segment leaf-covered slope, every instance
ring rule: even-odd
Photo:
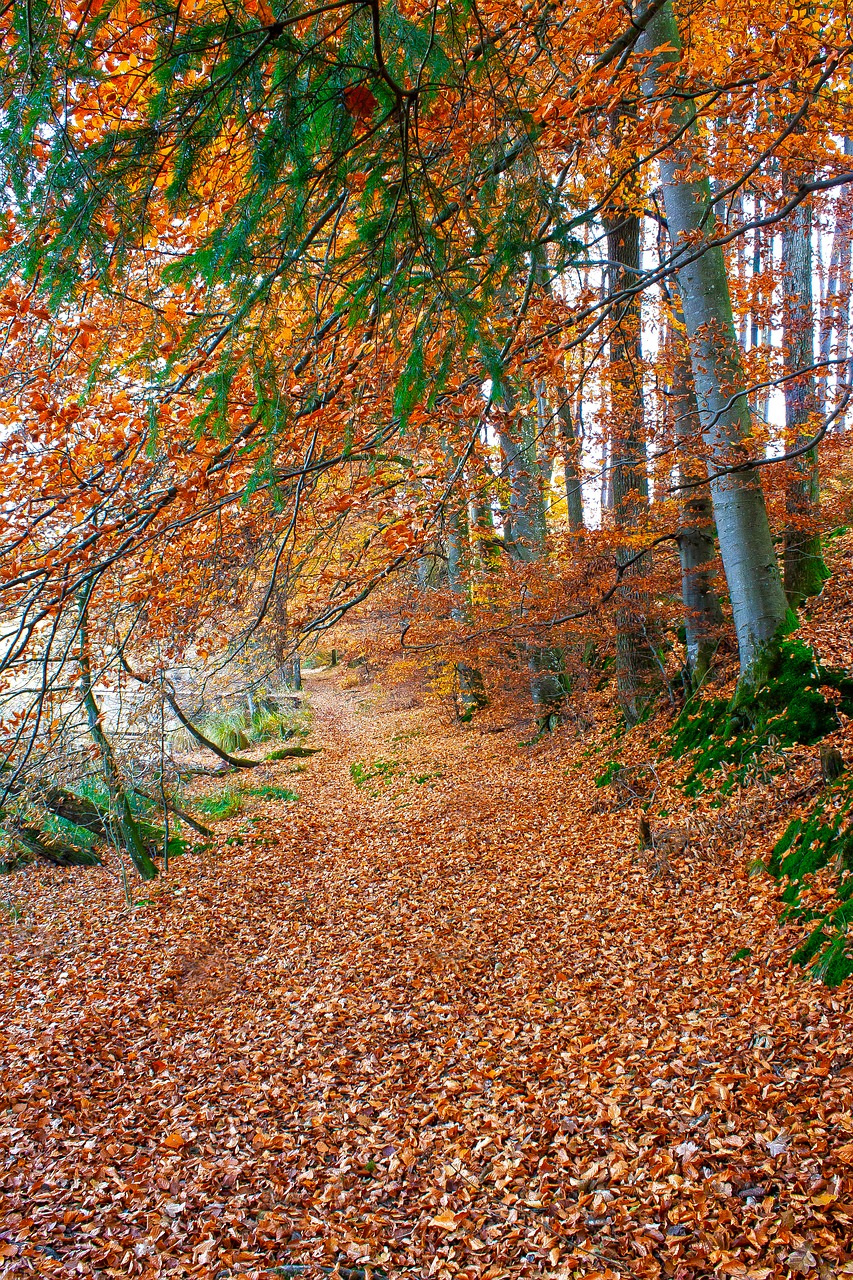
[[[118,889],[103,871],[9,876],[3,890],[23,913],[1,929],[4,977],[3,1254],[8,1274],[75,1275],[272,1275],[274,1266],[373,1264],[391,1275],[498,1276],[556,1275],[777,1277],[822,1266],[831,1275],[848,1265],[853,1202],[853,1131],[848,992],[828,992],[787,965],[791,938],[778,926],[774,886],[746,876],[750,838],[708,827],[660,878],[638,854],[631,810],[603,809],[593,781],[598,730],[519,749],[511,738],[443,727],[433,709],[386,716],[314,678],[317,721],[325,747],[299,778],[297,805],[264,800],[224,827],[216,852],[179,860],[147,904],[127,913]],[[400,767],[370,788],[354,786],[349,765],[378,758],[398,760]],[[285,782],[287,765],[270,765],[267,780]]]

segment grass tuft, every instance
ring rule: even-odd
[[[195,808],[201,813],[215,820],[221,820],[233,816],[240,811],[243,801],[243,793],[234,787],[226,787],[220,792],[198,798],[195,802]]]
[[[248,789],[243,793],[244,795],[267,799],[272,799],[290,802],[298,800],[298,795],[290,789],[272,784],[268,784],[257,788]]]

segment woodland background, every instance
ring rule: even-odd
[[[853,896],[850,460],[853,15],[845,2],[509,3],[32,0],[0,6],[0,563],[0,830],[5,912],[8,1223],[0,1247],[12,1270],[76,1274],[374,1274],[837,1275],[850,1270],[849,941]]]

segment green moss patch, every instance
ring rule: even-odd
[[[804,642],[791,638],[784,640],[763,671],[760,680],[730,701],[719,699],[688,705],[673,726],[671,751],[674,759],[693,753],[692,767],[684,787],[691,796],[702,790],[707,776],[718,770],[726,770],[729,775],[720,789],[724,792],[745,781],[749,767],[769,745],[784,746],[815,743],[841,727],[836,707],[853,716],[853,680],[848,673],[823,666]]]

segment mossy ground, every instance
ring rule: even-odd
[[[671,752],[675,760],[693,752],[692,767],[685,783],[688,794],[697,795],[708,783],[713,772],[724,770],[728,775],[719,788],[724,794],[745,780],[748,769],[768,746],[782,747],[816,743],[839,728],[838,709],[853,716],[853,678],[846,672],[821,665],[811,648],[797,637],[784,640],[766,667],[759,682],[730,701],[723,698],[688,704],[673,727]]]
[[[767,664],[760,680],[731,700],[721,698],[687,706],[673,727],[671,752],[675,759],[693,753],[684,789],[693,797],[710,785],[724,795],[737,785],[747,785],[757,766],[770,773],[784,766],[784,747],[815,744],[841,728],[839,712],[853,717],[853,679],[848,672],[822,665],[802,639],[788,637]],[[837,986],[853,972],[853,956],[849,947],[848,926],[853,919],[853,771],[848,771],[820,793],[805,816],[793,819],[774,849],[766,869],[782,884],[783,919],[815,925],[809,936],[795,952],[792,960],[807,967],[828,986]]]

